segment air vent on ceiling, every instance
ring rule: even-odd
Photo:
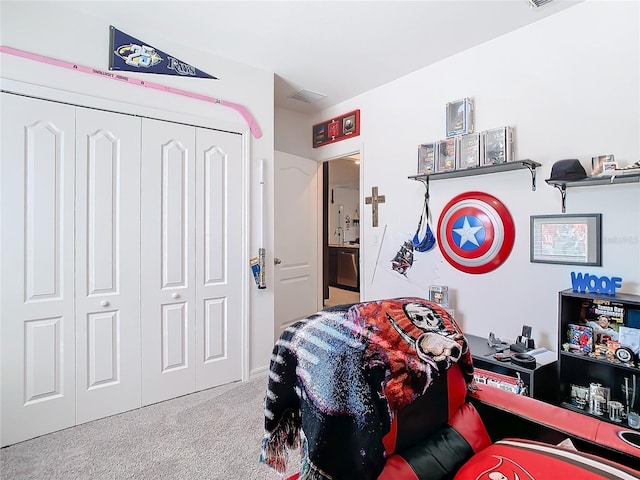
[[[534,7],[540,7],[546,4],[551,2],[553,0],[528,0],[530,4]]]
[[[319,93],[304,89],[302,89],[288,97],[290,98],[308,103],[314,103],[326,97],[327,95]]]

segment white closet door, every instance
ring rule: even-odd
[[[140,304],[140,154],[141,122],[139,118],[107,112],[77,108],[76,147],[76,370],[77,423],[93,420],[141,406]]]
[[[248,268],[242,261],[242,140],[240,135],[205,129],[196,129],[196,265],[196,390],[204,389],[242,379],[242,268]]]
[[[2,93],[1,115],[0,208],[0,260],[2,265],[0,281],[1,369],[1,440],[3,446],[74,425],[75,419],[74,304],[73,274],[74,270],[74,107]]]
[[[142,404],[146,405],[195,391],[195,209],[195,127],[154,120],[143,119],[142,136],[141,261],[142,265],[141,302],[142,328]]]

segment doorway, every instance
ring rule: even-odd
[[[351,154],[323,162],[323,303],[324,307],[348,303],[354,303],[360,301],[360,152]]]

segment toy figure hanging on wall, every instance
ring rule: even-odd
[[[407,275],[408,270],[412,267],[413,263],[414,256],[413,251],[414,249],[411,241],[405,241],[391,261],[392,266],[392,270],[393,270],[405,276]]]

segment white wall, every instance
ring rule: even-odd
[[[273,191],[274,85],[273,74],[220,58],[210,56],[193,48],[172,43],[152,26],[133,18],[130,25],[117,25],[120,29],[219,78],[218,80],[178,78],[160,75],[148,75],[125,72],[126,76],[141,79],[222,99],[246,106],[256,119],[262,131],[262,138],[250,137],[250,210],[248,222],[249,256],[257,256],[259,246],[264,246],[269,254],[273,249]],[[109,57],[109,20],[85,15],[71,9],[74,2],[1,2],[0,44],[106,71]],[[247,125],[238,113],[223,106],[138,87],[37,63],[3,54],[0,58],[1,77],[122,102],[130,109],[146,107],[168,112],[168,116],[187,114],[200,117],[207,123],[214,122],[240,132],[247,131]],[[273,289],[257,291],[252,276],[248,275],[250,298],[248,309],[250,330],[249,341],[249,364],[245,369],[250,372],[266,368],[271,354],[273,333]],[[260,245],[260,225],[259,170],[258,165],[260,158],[265,160],[266,229],[268,233],[264,245]],[[268,268],[266,281],[268,286],[273,286],[273,270]]]
[[[285,109],[275,108],[275,129],[278,133],[275,138],[275,150],[281,151],[306,158],[313,158],[313,149],[311,141],[312,137],[311,128],[308,128],[309,117],[305,114]]]
[[[544,183],[555,160],[578,157],[588,171],[591,156],[613,153],[622,166],[640,160],[640,37],[640,8],[638,2],[589,0],[504,36],[475,47],[391,83],[330,108],[309,119],[306,131],[315,123],[355,109],[361,109],[361,136],[313,150],[315,160],[335,157],[362,148],[363,183],[360,196],[368,196],[375,185],[387,201],[379,207],[380,227],[371,228],[371,206],[361,209],[361,252],[364,257],[361,297],[367,300],[404,295],[427,295],[427,286],[432,283],[448,285],[456,316],[468,333],[486,336],[491,331],[504,338],[515,338],[524,324],[532,325],[537,344],[556,349],[558,291],[571,287],[570,271],[623,277],[623,292],[640,294],[640,184],[569,189],[567,199],[567,213],[603,213],[603,266],[587,268],[529,263],[529,221],[531,215],[561,213],[560,192]],[[478,275],[465,274],[448,265],[438,249],[417,256],[410,281],[376,265],[381,243],[393,246],[414,233],[421,210],[424,191],[423,185],[406,178],[417,170],[417,144],[445,138],[445,103],[471,96],[475,103],[476,131],[507,125],[515,127],[516,158],[539,161],[537,190],[532,192],[530,175],[526,170],[430,182],[431,204],[434,226],[445,204],[459,193],[478,190],[494,195],[506,205],[515,221],[516,237],[512,253],[504,264],[490,273]]]

